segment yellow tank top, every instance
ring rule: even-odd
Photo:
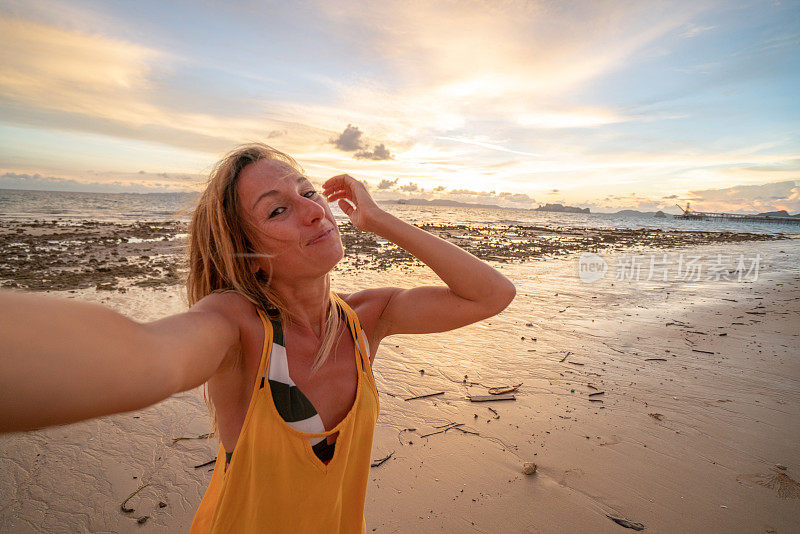
[[[340,423],[324,433],[299,432],[283,420],[274,404],[269,387],[259,388],[260,380],[269,366],[272,343],[272,326],[264,311],[258,310],[265,329],[264,345],[256,381],[240,434],[231,461],[226,470],[225,448],[220,444],[213,475],[192,523],[190,534],[271,532],[314,533],[366,533],[364,510],[374,428],[379,414],[379,400],[357,315],[337,294],[331,293],[344,310],[355,347],[354,356],[358,374],[356,397],[350,411]],[[333,456],[326,465],[314,454],[309,438],[326,437],[338,432]]]

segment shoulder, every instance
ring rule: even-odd
[[[339,294],[340,298],[346,302],[357,314],[362,323],[366,322],[373,323],[379,318],[383,310],[391,299],[400,289],[392,287],[384,287],[382,288],[372,288],[349,294]]]
[[[389,302],[402,289],[394,287],[384,287],[367,289],[353,293],[339,295],[356,313],[369,341],[372,353],[374,354],[381,340],[385,337],[380,323],[381,315]]]
[[[255,305],[242,295],[234,290],[214,292],[207,295],[194,304],[188,311],[218,313],[233,321],[257,314]]]
[[[194,304],[188,312],[207,314],[219,328],[220,336],[224,330],[226,337],[232,336],[236,341],[218,369],[218,373],[224,373],[231,370],[240,369],[245,357],[245,349],[249,341],[260,339],[263,334],[259,335],[262,330],[262,324],[256,306],[249,300],[235,290],[226,290],[211,293],[205,296]]]
[[[189,312],[206,314],[211,317],[226,330],[234,334],[236,338],[242,338],[251,330],[261,324],[256,307],[252,302],[235,290],[229,290],[210,293],[198,301],[190,308]]]

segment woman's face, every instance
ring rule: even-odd
[[[303,175],[286,163],[274,160],[260,160],[245,167],[240,173],[236,188],[242,213],[256,230],[258,242],[255,244],[259,252],[271,254],[273,258],[256,258],[254,263],[270,276],[272,281],[323,276],[330,271],[343,256],[343,249],[339,232],[333,216],[326,200]]]

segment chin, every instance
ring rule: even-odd
[[[331,246],[330,249],[320,256],[318,265],[323,268],[324,268],[326,273],[332,271],[336,266],[344,257],[344,251],[340,240],[336,240],[336,246]]]

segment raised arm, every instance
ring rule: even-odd
[[[138,323],[101,305],[19,292],[0,291],[0,432],[22,431],[53,425],[70,423],[99,416],[140,409],[160,401],[175,393],[200,385],[212,375],[228,355],[235,353],[239,344],[239,328],[221,311],[218,303],[201,301],[189,311],[149,323]]]
[[[324,182],[324,191],[329,201],[338,200],[339,205],[359,229],[375,233],[398,245],[426,264],[439,276],[446,286],[428,286],[409,289],[387,288],[367,291],[380,309],[374,328],[373,339],[377,341],[392,334],[441,332],[461,327],[492,316],[502,311],[514,299],[516,292],[514,285],[496,269],[455,245],[405,222],[382,210],[375,204],[362,184],[349,176],[341,175]]]

